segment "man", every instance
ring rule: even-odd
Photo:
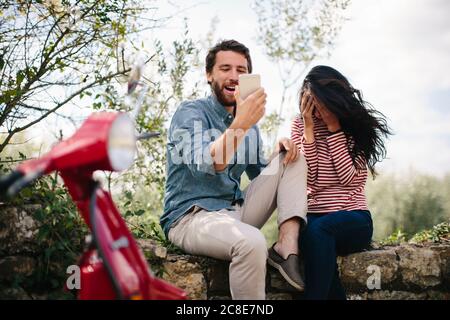
[[[306,221],[306,161],[292,141],[286,138],[280,140],[269,164],[262,157],[262,144],[257,124],[265,113],[266,95],[264,89],[259,89],[244,100],[240,98],[238,86],[238,75],[252,72],[252,64],[248,48],[233,39],[218,44],[210,50],[206,58],[206,76],[213,93],[207,98],[182,103],[175,112],[169,129],[167,151],[168,162],[164,213],[160,223],[169,240],[190,254],[207,256],[230,261],[229,275],[232,299],[265,299],[266,260],[280,271],[284,278],[298,290],[303,291],[303,282],[299,274],[298,239],[301,224]],[[260,229],[277,207],[278,213],[279,236],[277,243],[267,252],[266,241]],[[245,172],[252,181],[243,194],[240,188],[240,177]]]

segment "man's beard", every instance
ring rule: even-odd
[[[218,101],[224,106],[236,106],[236,101],[234,97],[233,96],[232,100],[228,99],[227,98],[223,92],[222,88],[220,86],[216,81],[212,81],[211,86],[214,93]]]

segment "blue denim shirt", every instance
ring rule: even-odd
[[[161,217],[160,222],[163,230],[167,237],[170,228],[173,224],[195,206],[211,211],[217,211],[225,208],[232,209],[234,202],[243,202],[243,194],[240,188],[240,178],[244,171],[251,180],[258,176],[267,164],[262,152],[262,142],[259,130],[257,126],[251,128],[240,145],[234,157],[223,171],[216,172],[210,152],[210,145],[216,138],[220,137],[233,121],[233,116],[217,101],[216,96],[212,95],[207,98],[183,102],[177,109],[172,119],[168,134],[167,153],[167,175],[164,202],[164,213]]]

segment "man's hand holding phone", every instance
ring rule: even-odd
[[[236,104],[236,116],[233,124],[238,128],[246,130],[250,129],[254,125],[262,118],[265,112],[266,97],[267,96],[264,90],[260,85],[260,80],[259,75],[241,75],[239,78],[239,86],[236,86],[235,94]]]
[[[240,143],[243,141],[247,131],[261,119],[265,112],[266,96],[264,89],[260,87],[259,76],[252,75],[248,75],[244,81],[239,76],[239,86],[235,86],[236,111],[234,120],[228,129],[217,139],[213,143],[210,150],[211,155],[214,161],[214,167],[217,173],[224,170],[236,152]],[[244,96],[249,94],[244,100],[242,94],[244,90]]]

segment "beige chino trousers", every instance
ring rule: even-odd
[[[260,229],[270,217],[274,210],[278,208],[278,215],[277,220],[278,226],[288,219],[295,217],[301,217],[306,223],[307,205],[306,180],[307,176],[307,167],[305,158],[301,153],[297,161],[284,165],[282,162],[284,158],[284,153],[276,156],[262,172],[259,176],[254,179],[244,191],[244,201],[242,206],[235,205],[235,210],[224,209],[211,212],[197,207],[193,211],[182,218],[170,230],[168,236],[170,241],[190,254],[207,256],[223,260],[230,261],[229,270],[229,279],[232,298],[237,300],[250,299],[260,300],[265,299],[265,285],[267,250],[266,241]]]

